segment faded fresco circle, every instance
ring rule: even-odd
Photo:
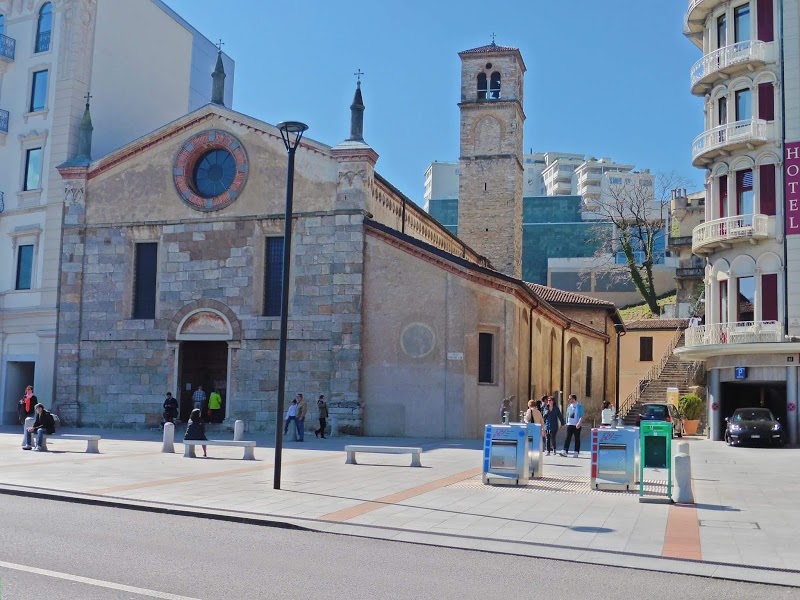
[[[219,210],[231,204],[241,193],[246,183],[249,169],[247,155],[243,146],[237,138],[228,132],[219,130],[208,130],[193,136],[182,145],[175,160],[173,171],[174,182],[181,199],[194,209],[207,212]],[[210,157],[226,159],[231,156],[234,164],[232,172],[227,162],[215,163],[206,165],[203,161],[208,162]],[[205,173],[207,180],[199,188],[196,179],[199,170]],[[212,184],[225,183],[217,189]],[[208,195],[213,188],[213,195]]]
[[[413,323],[405,327],[401,335],[401,345],[404,352],[408,355],[414,358],[423,358],[432,352],[435,346],[436,341],[434,332],[428,325],[421,323]]]

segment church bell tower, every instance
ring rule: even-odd
[[[458,53],[462,63],[460,114],[460,162],[458,220],[458,235],[464,242],[489,259],[496,270],[521,279],[522,269],[523,128],[525,117],[523,106],[523,82],[526,69],[519,49],[496,45],[494,41],[489,45]]]

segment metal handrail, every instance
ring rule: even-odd
[[[42,31],[37,34],[35,49],[36,53],[46,52],[50,49],[51,41],[51,31]]]
[[[0,56],[13,60],[15,59],[15,50],[16,40],[3,34],[0,34]]]
[[[692,161],[704,153],[727,145],[732,143],[756,140],[767,141],[768,132],[767,127],[768,121],[754,118],[721,125],[705,131],[694,139],[692,145]]]
[[[766,61],[766,46],[765,42],[758,40],[748,40],[725,46],[704,56],[693,65],[690,74],[690,79],[692,87],[702,79],[722,69],[739,63],[753,61]]]
[[[658,379],[677,345],[684,331],[683,329],[677,329],[667,348],[659,361],[653,365],[651,367],[640,380],[639,384],[636,387],[620,404],[618,414],[622,415],[626,415],[630,410],[639,400],[643,392],[645,391],[652,381]]]

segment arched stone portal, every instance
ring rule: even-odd
[[[175,397],[179,399],[181,420],[186,421],[196,404],[192,397],[201,385],[206,399],[199,408],[203,411],[204,419],[220,422],[233,416],[233,403],[235,379],[231,377],[235,353],[240,346],[241,327],[237,318],[230,308],[219,302],[211,300],[201,300],[186,306],[176,314],[171,323],[169,331],[170,342],[174,350],[174,366],[173,379],[175,386]],[[208,400],[214,388],[222,397],[222,410],[208,415]]]

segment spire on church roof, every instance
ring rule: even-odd
[[[353,102],[350,107],[351,111],[351,125],[349,141],[356,141],[363,142],[363,118],[365,107],[363,102],[360,84],[360,79],[361,71],[357,71],[357,87],[354,96]]]
[[[223,64],[221,47],[223,43],[220,39],[218,46],[218,54],[215,68],[212,74],[212,81],[213,79],[212,89],[211,102],[224,107],[224,83],[226,76]]]
[[[90,104],[91,94],[87,92],[85,97],[86,101],[84,113],[81,120],[78,131],[78,143],[76,152],[61,166],[68,167],[86,167],[92,162],[91,153],[93,126],[90,113]]]

